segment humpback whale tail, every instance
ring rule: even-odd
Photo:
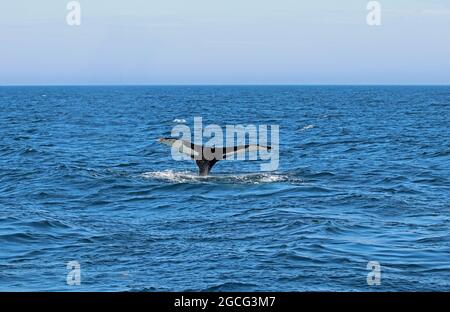
[[[209,147],[202,145],[197,145],[187,141],[173,138],[161,138],[157,141],[176,149],[181,153],[183,153],[191,157],[191,159],[195,160],[198,167],[200,176],[207,176],[213,167],[218,161],[234,157],[234,155],[241,153],[257,151],[271,151],[271,146],[266,146],[254,144],[249,144],[230,147]]]
[[[217,163],[217,160],[210,160],[212,161],[206,160],[196,160],[196,163],[199,169],[199,175],[202,176],[207,176],[211,170],[213,166]]]

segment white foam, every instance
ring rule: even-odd
[[[257,184],[266,183],[285,182],[289,181],[289,177],[286,175],[277,174],[273,173],[252,173],[248,174],[243,174],[232,176],[228,176],[229,179],[232,179],[239,183],[244,183]]]
[[[264,175],[266,176],[262,176],[260,180],[262,183],[266,183],[279,182],[285,181],[289,178],[287,176],[281,175]]]
[[[176,123],[186,123],[186,120],[184,119],[174,119],[173,122]]]
[[[176,183],[200,183],[204,182],[211,183],[230,183],[253,184],[284,182],[302,182],[297,179],[293,179],[287,175],[272,173],[260,173],[238,174],[233,175],[221,174],[206,176],[200,176],[196,173],[188,171],[177,172],[172,170],[163,170],[165,171],[145,172],[140,176],[147,179],[154,179]]]
[[[183,183],[196,180],[199,178],[203,178],[201,177],[200,177],[196,174],[192,172],[187,171],[181,172],[176,172],[172,170],[164,170],[166,171],[146,172],[141,175],[144,178],[163,180],[179,183]]]
[[[301,129],[303,131],[314,128],[316,126],[312,124],[305,126]]]

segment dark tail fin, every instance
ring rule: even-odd
[[[213,159],[215,160],[196,160],[196,163],[199,168],[199,175],[202,176],[207,176],[211,170],[213,166],[217,163],[217,160]]]

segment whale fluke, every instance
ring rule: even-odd
[[[257,151],[271,151],[271,146],[266,146],[254,144],[249,144],[230,147],[210,147],[202,145],[197,145],[185,140],[170,138],[161,138],[157,141],[176,149],[181,153],[183,153],[191,157],[191,159],[195,160],[198,167],[200,176],[207,176],[213,167],[218,161],[233,157],[238,154],[241,153]]]

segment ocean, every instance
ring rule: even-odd
[[[438,86],[152,86],[62,87],[0,87],[0,290],[5,291],[450,291],[450,87]],[[169,135],[176,124],[192,126],[194,117],[202,117],[203,123],[220,125],[253,124],[280,125],[279,168],[273,172],[260,172],[261,161],[226,161],[216,164],[210,177],[198,177],[194,161],[173,161],[169,148],[156,142],[157,138]],[[79,276],[76,284],[69,276]]]

